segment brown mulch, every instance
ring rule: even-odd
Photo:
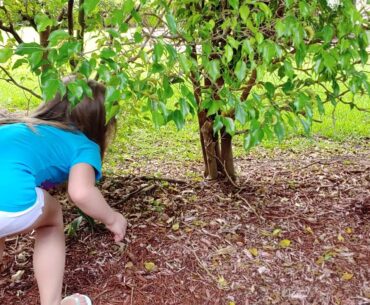
[[[64,294],[78,292],[90,295],[95,305],[132,304],[177,304],[192,305],[313,304],[360,305],[370,304],[370,154],[368,149],[338,154],[313,151],[302,154],[286,153],[260,158],[239,159],[236,164],[240,175],[237,188],[227,183],[194,180],[183,183],[176,181],[152,180],[147,177],[121,176],[107,177],[101,186],[108,201],[129,218],[130,226],[124,243],[114,244],[109,233],[98,225],[92,233],[90,227],[84,220],[74,237],[67,237],[67,261]],[[8,239],[3,268],[0,274],[0,304],[37,304],[37,290],[32,271],[32,235]],[[66,203],[65,208],[66,224],[78,217],[77,210]]]

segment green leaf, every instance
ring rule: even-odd
[[[220,64],[218,60],[213,60],[209,62],[206,68],[209,75],[212,81],[216,81],[220,75]]]
[[[243,107],[241,103],[237,103],[235,107],[235,119],[238,120],[243,126],[246,122],[247,116],[247,114]]]
[[[304,61],[307,51],[305,45],[301,44],[296,50],[295,58],[297,66],[300,67],[301,67]]]
[[[260,32],[257,32],[255,36],[255,38],[258,44],[261,44],[262,43],[264,39],[264,35]]]
[[[180,130],[184,127],[185,123],[184,117],[183,116],[180,110],[175,110],[172,114],[172,118],[175,123],[176,126],[178,130]]]
[[[248,6],[246,5],[244,5],[240,7],[239,12],[242,19],[244,23],[246,23],[248,19],[250,12],[250,10]]]
[[[32,42],[30,43],[23,43],[19,44],[15,52],[16,55],[22,55],[20,56],[26,55],[30,55],[35,52],[43,51],[43,49],[38,43]]]
[[[2,48],[4,49],[0,49],[0,63],[4,63],[8,61],[8,59],[10,59],[13,53],[13,50],[10,48]]]
[[[272,99],[275,93],[276,88],[275,87],[271,82],[267,82],[264,84],[265,90],[266,88],[268,98],[271,99]]]
[[[273,42],[267,41],[265,41],[262,46],[262,53],[263,59],[266,63],[270,63],[275,56],[276,54],[276,48]]]
[[[108,104],[108,108],[112,106],[111,105],[115,104],[113,103],[119,100],[121,96],[120,91],[115,88],[116,87],[108,86],[106,90],[105,103],[107,106]]]
[[[25,58],[21,58],[17,60],[16,61],[12,67],[12,69],[16,69],[26,63],[28,63],[28,62]]]
[[[108,122],[119,113],[120,107],[119,105],[113,105],[108,109],[106,111],[106,122]]]
[[[329,43],[332,39],[334,34],[334,30],[333,30],[332,26],[328,25],[325,25],[321,31],[320,33],[323,38],[325,43]]]
[[[101,58],[106,59],[110,59],[110,58],[115,56],[116,54],[117,53],[113,50],[109,48],[105,48],[101,51],[100,56]]]
[[[261,2],[257,2],[258,7],[262,10],[267,19],[271,18],[272,17],[272,13],[270,9],[265,3]]]
[[[83,8],[85,11],[86,15],[89,15],[96,7],[100,1],[101,0],[84,0]]]
[[[53,25],[53,20],[48,17],[47,15],[43,14],[37,14],[35,17],[35,22],[37,26],[37,30],[38,32],[42,32],[46,30],[49,27]]]
[[[293,79],[294,75],[294,70],[292,64],[289,60],[285,60],[284,63],[284,70],[285,74],[289,79]]]
[[[52,100],[56,95],[57,93],[61,91],[61,86],[65,87],[64,86],[61,82],[60,80],[51,78],[49,80],[48,78],[42,86],[42,94],[43,100],[47,102],[48,101]]]
[[[284,22],[280,19],[276,22],[275,27],[277,34],[278,38],[279,38],[285,35],[286,33],[286,27]]]
[[[43,54],[44,54],[41,50],[40,52],[36,52],[32,53],[29,57],[29,62],[32,70],[34,70],[41,66],[41,62],[43,58]]]
[[[159,62],[163,54],[164,49],[162,44],[160,43],[156,43],[153,50],[153,61],[158,62]]]
[[[180,55],[179,53],[178,59],[179,57],[179,62],[181,67],[185,73],[186,74],[188,74],[190,71],[190,64],[185,53],[181,53]]]
[[[310,97],[305,94],[306,93],[300,92],[296,98],[294,102],[295,110],[298,112],[302,111],[305,107],[310,101]]]
[[[235,124],[233,119],[229,117],[223,117],[222,120],[224,127],[225,125],[226,131],[227,133],[232,136],[235,134]]]
[[[293,32],[293,43],[296,48],[303,42],[304,34],[304,30],[303,28],[300,24],[296,26]]]
[[[299,116],[299,120],[300,120],[306,134],[309,134],[311,125],[310,121],[307,120],[307,121],[304,119],[300,117]]]
[[[366,49],[364,50],[360,50],[359,52],[362,64],[364,65],[367,64],[369,55],[367,50]]]
[[[303,17],[309,17],[311,12],[310,11],[310,6],[305,2],[307,1],[300,1],[299,4],[299,8],[300,12]]]
[[[221,103],[218,101],[213,100],[208,107],[207,114],[207,116],[210,116],[214,114],[218,113],[218,112],[221,107]]]
[[[281,142],[285,136],[285,129],[283,124],[280,119],[279,119],[275,125],[274,126],[274,130],[279,142]]]
[[[235,10],[237,10],[239,7],[239,0],[228,0],[229,3],[231,7]]]
[[[247,68],[245,61],[239,60],[237,64],[236,63],[235,71],[234,71],[236,76],[240,82],[244,80],[246,74]]]
[[[92,72],[92,68],[89,61],[85,60],[81,63],[81,64],[79,68],[80,73],[84,75],[87,79],[89,78]]]
[[[127,0],[123,1],[123,3],[122,8],[124,13],[126,14],[131,13],[131,12],[135,7],[134,1],[132,0]]]
[[[324,105],[319,95],[317,95],[316,98],[318,110],[320,115],[324,115],[325,114],[325,110]]]
[[[248,151],[249,150],[253,147],[255,146],[255,142],[251,134],[252,133],[248,133],[246,137],[245,136],[243,144],[244,148],[244,149]]]
[[[139,43],[144,40],[143,39],[143,38],[141,33],[137,31],[137,32],[134,33],[134,39],[135,43]]]
[[[61,41],[69,38],[71,36],[64,30],[54,30],[50,35],[48,39],[49,41],[49,46],[55,46]]]
[[[190,113],[190,109],[189,105],[185,99],[181,97],[179,101],[180,106],[180,110],[184,118],[186,117],[186,115]]]
[[[324,64],[327,69],[330,73],[333,73],[335,69],[337,62],[334,56],[327,52],[323,52],[323,54]]]
[[[217,115],[214,120],[213,125],[213,133],[215,134],[223,127],[222,118],[221,116]]]
[[[229,63],[233,58],[233,50],[230,46],[230,45],[227,44],[225,47],[225,51],[223,56],[224,60],[224,62]]]
[[[177,32],[177,28],[176,23],[174,16],[170,13],[167,13],[165,17],[166,17],[167,23],[171,33],[174,34],[178,33]]]
[[[294,0],[285,0],[285,1],[287,8],[293,7],[291,6],[294,4]]]
[[[76,106],[81,100],[83,96],[84,92],[83,87],[81,86],[76,82],[70,82],[72,83],[68,83],[67,87],[68,91],[68,99],[72,105],[72,106]]]

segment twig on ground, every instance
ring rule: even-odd
[[[189,182],[185,180],[176,179],[172,178],[161,177],[149,176],[139,176],[134,178],[137,178],[135,179],[145,180],[160,181],[164,181],[172,183],[185,184],[189,184]]]
[[[110,205],[113,207],[114,207],[125,202],[132,197],[137,194],[143,192],[148,192],[152,190],[158,186],[154,184],[148,186],[148,185],[141,187],[138,189],[130,193],[125,196],[120,200],[119,201],[112,204]]]
[[[261,220],[265,221],[265,218],[257,213],[256,209],[252,207],[248,201],[239,194],[236,194],[236,197],[240,199],[245,203],[247,204],[247,205],[257,217],[259,220],[263,219]]]
[[[200,259],[194,250],[187,247],[186,248],[191,252],[192,252],[196,259],[199,265],[202,269],[206,271],[206,272],[212,279],[213,280],[217,283],[217,279],[209,270],[206,266]]]

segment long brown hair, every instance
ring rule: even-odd
[[[19,118],[0,118],[0,125],[22,122],[32,126],[42,124],[49,125],[70,131],[81,131],[91,140],[99,145],[102,158],[103,158],[110,136],[112,136],[116,127],[116,120],[113,118],[106,122],[106,113],[104,104],[106,91],[105,86],[93,80],[89,80],[87,84],[92,89],[92,98],[85,95],[79,103],[74,108],[69,101],[66,93],[63,97],[58,93],[55,98],[48,102],[41,104],[29,117]],[[74,78],[68,78],[64,83],[66,84]]]

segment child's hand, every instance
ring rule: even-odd
[[[114,214],[112,218],[112,222],[108,224],[106,224],[106,227],[114,234],[114,238],[115,242],[119,242],[119,241],[123,240],[124,237],[126,233],[127,223],[127,221],[125,217],[121,214],[117,212],[114,212]]]

